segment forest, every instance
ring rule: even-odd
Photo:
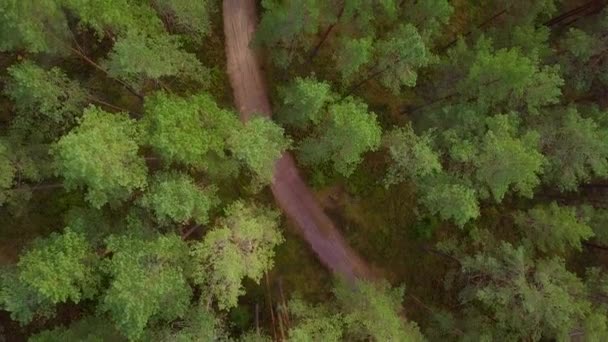
[[[608,0],[0,0],[0,341],[300,341],[608,341]]]

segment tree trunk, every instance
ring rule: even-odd
[[[545,26],[552,26],[560,23],[572,17],[580,14],[586,12],[585,15],[597,12],[606,5],[606,0],[592,0],[571,10],[552,18],[544,23]]]
[[[339,21],[343,14],[345,6],[345,0],[341,2],[343,3],[342,4],[337,17],[335,21],[327,27],[321,38],[314,48],[309,52],[308,57],[308,63],[311,63],[318,53],[320,49],[329,36],[332,31]]]

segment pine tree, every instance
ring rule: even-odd
[[[528,240],[540,250],[545,253],[555,252],[562,253],[566,252],[570,249],[582,250],[581,242],[588,239],[593,236],[593,232],[586,222],[578,218],[574,209],[569,207],[559,206],[553,201],[550,205],[544,206],[537,206],[524,213],[520,212],[515,217],[515,222],[521,228]]]

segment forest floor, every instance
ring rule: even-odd
[[[372,273],[367,263],[351,248],[315,199],[314,195],[301,177],[291,153],[285,152],[275,166],[274,179],[271,189],[277,202],[287,216],[295,225],[317,255],[321,262],[337,274],[351,280],[358,278],[372,278]],[[255,51],[250,47],[255,31],[257,21],[256,0],[223,0],[223,15],[228,74],[233,91],[235,104],[242,120],[246,121],[253,115],[262,115],[270,117],[272,112],[262,68]]]

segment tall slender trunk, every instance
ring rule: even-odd
[[[606,0],[592,0],[579,6],[571,10],[552,18],[544,23],[542,23],[546,26],[552,26],[560,23],[574,16],[578,15],[582,13],[587,12],[586,14],[594,13],[606,6]]]
[[[342,4],[335,21],[327,27],[321,38],[314,48],[309,52],[308,57],[308,63],[311,63],[318,53],[320,49],[327,39],[334,28],[340,20],[343,14],[345,6],[345,1],[347,0],[342,0]]]

